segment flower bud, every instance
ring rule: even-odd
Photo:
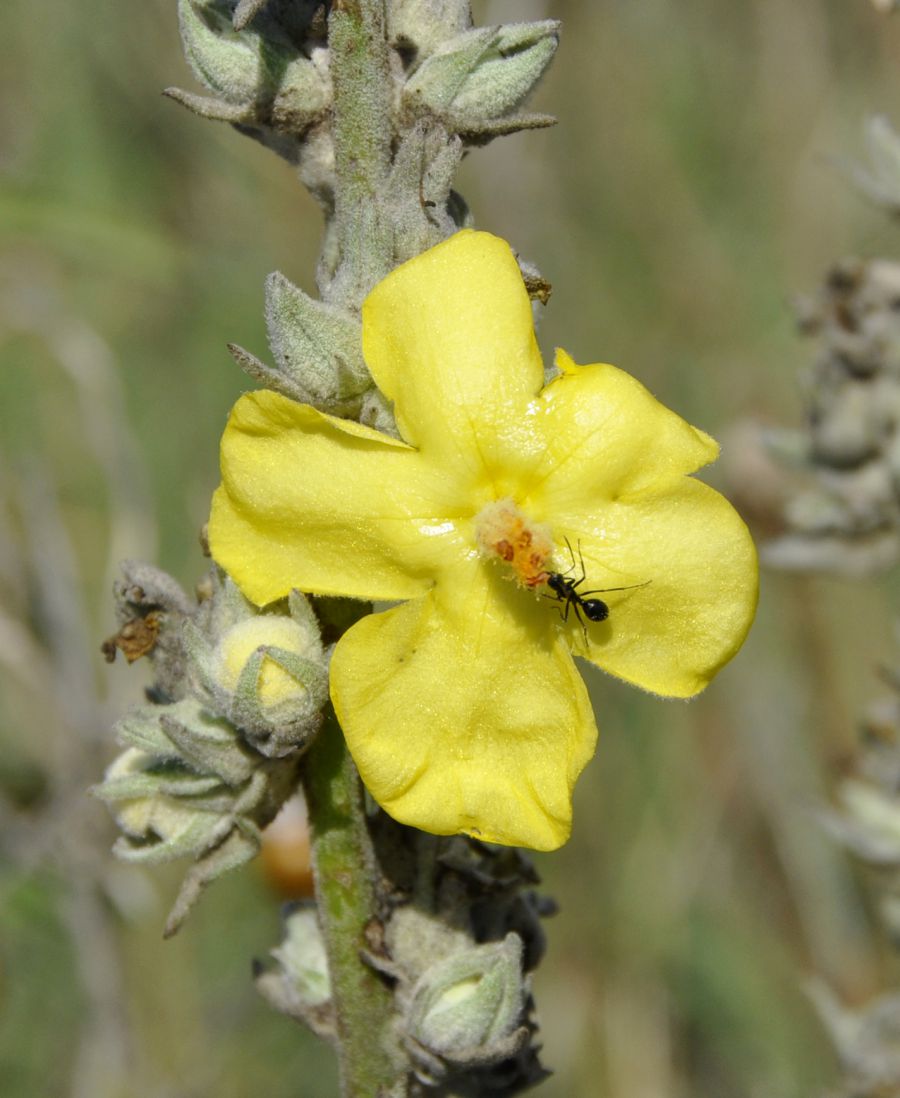
[[[266,88],[266,66],[262,64],[260,37],[250,32],[235,33],[226,4],[210,0],[179,0],[178,7],[180,29],[186,58],[197,80],[230,103],[245,103],[255,101]]]
[[[189,726],[197,714],[185,714],[187,702],[155,707],[160,728],[162,754],[158,754],[148,735],[149,709],[135,715],[117,729],[121,738],[141,739],[155,749],[147,751],[131,746],[108,768],[104,781],[92,793],[106,802],[123,833],[112,848],[117,856],[130,863],[157,863],[187,856],[193,859],[167,921],[165,935],[169,936],[179,928],[204,888],[219,876],[247,862],[259,852],[262,828],[269,824],[297,781],[294,759],[278,765],[251,753],[232,728],[226,738],[227,722],[208,718],[215,731],[204,737],[205,729]],[[176,710],[185,723],[171,716]]]
[[[117,855],[130,862],[161,862],[187,855],[197,856],[212,845],[221,835],[220,816],[193,805],[189,797],[211,792],[220,784],[217,779],[197,776],[176,764],[166,763],[136,748],[129,748],[115,760],[107,770],[102,784],[94,789],[93,794],[110,805],[112,813],[125,836],[114,845]]]
[[[887,118],[882,115],[875,115],[865,121],[864,134],[869,160],[868,167],[853,163],[841,165],[860,192],[870,200],[893,213],[900,211],[900,137]]]
[[[877,864],[900,865],[900,802],[886,791],[866,782],[856,779],[846,779],[840,784],[839,795],[845,829],[838,837],[851,849],[866,860]]]
[[[395,0],[388,6],[389,34],[392,41],[400,47],[406,44],[413,46],[419,56],[426,56],[432,53],[446,40],[457,36],[469,28],[471,21],[469,0]]]
[[[327,693],[327,677],[324,652],[313,612],[303,596],[293,591],[288,601],[288,615],[271,612],[259,614],[227,578],[215,595],[210,630],[214,644],[194,622],[185,623],[185,642],[199,686],[209,694],[208,707],[236,725],[255,749],[271,757],[281,757],[306,744],[317,729]]]
[[[224,689],[232,692],[237,689],[243,670],[252,656],[260,655],[259,667],[256,677],[256,690],[259,703],[264,710],[274,710],[298,698],[304,698],[308,692],[307,687],[290,673],[271,653],[277,649],[300,656],[309,657],[315,654],[316,648],[314,640],[289,618],[275,615],[262,615],[236,624],[222,638],[216,650],[220,683]]]
[[[285,924],[285,937],[281,945],[272,951],[272,956],[277,960],[286,980],[299,1000],[310,1006],[320,1005],[330,1000],[331,988],[325,948],[318,922],[315,906],[307,906],[299,906],[288,915]]]
[[[404,98],[412,104],[421,103],[439,113],[450,111],[457,96],[471,77],[481,60],[485,56],[497,39],[497,27],[480,27],[465,32],[445,42],[421,64],[407,83],[404,92]]]
[[[474,1063],[485,1065],[508,1057],[511,1053],[511,1041],[522,1022],[526,993],[522,972],[522,943],[518,936],[510,933],[503,942],[481,945],[450,956],[427,969],[415,985],[407,1018],[407,1035],[429,1052],[455,1064]]]
[[[335,415],[357,410],[363,393],[372,387],[372,379],[362,356],[360,326],[358,320],[334,306],[311,298],[281,274],[275,271],[266,281],[266,317],[269,341],[280,374],[290,381],[300,399]]]
[[[301,904],[289,910],[285,923],[285,937],[280,946],[270,952],[277,962],[277,967],[268,969],[258,966],[256,977],[257,989],[275,1009],[308,1025],[315,1033],[327,1039],[334,1039],[335,1027],[331,998],[331,986],[325,949],[314,905]]]
[[[320,47],[311,51],[311,58],[299,57],[285,68],[272,107],[271,123],[282,132],[301,134],[318,118],[322,116],[331,103],[332,93],[327,49]]]
[[[459,130],[475,130],[479,124],[502,118],[523,102],[542,76],[558,45],[558,22],[552,19],[536,22],[469,30],[444,43],[418,67],[406,85],[403,98],[413,107],[423,106],[452,121]]]
[[[274,123],[289,132],[300,132],[325,110],[330,100],[330,83],[321,58],[315,63],[299,51],[274,23],[266,23],[264,30],[243,29],[236,32],[232,20],[232,6],[223,0],[179,0],[179,18],[185,55],[197,79],[229,104],[271,104]]]
[[[497,37],[454,98],[454,110],[462,116],[473,120],[497,118],[507,114],[524,101],[534,88],[550,63],[558,46],[559,22],[555,20],[545,20],[538,22],[506,25],[498,28]]]

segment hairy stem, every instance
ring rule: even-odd
[[[307,756],[303,779],[312,831],[313,861],[320,920],[327,950],[338,1036],[342,1098],[372,1098],[403,1095],[404,1070],[391,1050],[392,993],[380,976],[360,958],[366,943],[366,931],[377,918],[376,865],[365,815],[362,786],[355,767],[345,747],[341,730],[332,714]]]
[[[306,759],[303,778],[312,832],[313,857],[319,912],[328,957],[338,1037],[342,1098],[399,1098],[407,1092],[405,1062],[393,1036],[393,995],[381,977],[361,959],[367,931],[378,923],[377,866],[367,825],[361,781],[344,744],[340,728],[332,714]],[[335,202],[332,230],[338,246],[338,264],[326,298],[356,310],[369,290],[390,271],[393,259],[392,230],[380,211],[391,163],[393,89],[386,36],[384,0],[333,0],[328,33],[334,94]]]
[[[391,111],[393,90],[386,37],[384,0],[334,0],[329,19],[329,43],[334,94],[334,136],[336,180],[335,219],[341,266],[331,296],[340,298],[343,305],[358,308],[367,292],[391,270],[393,249],[390,226],[381,213],[381,199],[390,167],[392,131]]]

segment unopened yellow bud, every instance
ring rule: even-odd
[[[305,658],[314,659],[318,658],[318,647],[314,638],[291,618],[273,615],[262,615],[236,624],[225,633],[217,648],[218,678],[221,686],[230,691],[235,691],[241,672],[250,658],[262,645],[279,648]],[[260,702],[267,707],[304,696],[308,689],[271,658],[266,656],[261,667],[257,689]]]

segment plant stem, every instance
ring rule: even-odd
[[[311,825],[314,869],[319,916],[327,950],[337,1028],[342,1098],[371,1098],[404,1095],[404,1071],[391,1051],[392,993],[380,976],[360,958],[366,943],[366,930],[377,917],[376,863],[367,826],[361,781],[343,742],[342,733],[332,713],[307,756],[302,776]]]
[[[335,219],[341,265],[332,296],[339,296],[345,306],[358,308],[367,292],[392,269],[392,229],[383,214],[383,194],[391,164],[392,116],[392,82],[386,37],[384,0],[334,0],[329,19],[329,45],[334,96],[333,130],[336,178]]]
[[[305,760],[303,779],[311,826],[315,880],[320,920],[327,951],[337,1029],[342,1098],[401,1098],[406,1092],[406,1063],[393,1034],[394,997],[382,978],[361,959],[367,932],[378,921],[377,866],[366,819],[362,785],[345,746],[341,731],[332,713]],[[369,290],[390,271],[394,259],[391,226],[381,211],[391,163],[393,89],[386,35],[384,0],[333,0],[329,17],[328,37],[334,96],[335,195],[333,229],[338,248],[337,267],[326,298],[349,309],[358,309]]]

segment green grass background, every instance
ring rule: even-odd
[[[195,537],[217,478],[217,443],[230,405],[248,383],[224,350],[230,340],[264,355],[263,278],[275,268],[312,292],[320,214],[282,162],[224,126],[198,120],[158,94],[166,84],[193,86],[181,56],[173,1],[5,2],[0,52],[0,769],[0,1084],[6,1098],[240,1098],[323,1098],[336,1092],[330,1054],[255,996],[249,964],[278,941],[278,904],[253,866],[217,884],[174,942],[159,937],[178,871],[145,874],[114,864],[106,852],[114,834],[103,809],[82,794],[114,752],[108,723],[141,693],[142,668],[103,665],[97,647],[114,626],[108,590],[117,558],[153,559],[189,587],[204,568]],[[574,838],[561,852],[536,859],[561,912],[549,925],[550,953],[534,980],[551,1078],[545,1098],[809,1098],[835,1079],[834,1058],[802,990],[811,973],[825,974],[850,1003],[862,1002],[897,976],[873,926],[869,900],[854,869],[821,837],[809,810],[854,744],[856,715],[877,690],[875,666],[894,658],[892,585],[764,575],[759,619],[743,652],[691,705],[658,700],[588,671],[601,729],[600,749],[577,789]],[[459,181],[480,226],[508,237],[554,284],[540,333],[546,353],[560,343],[579,361],[610,360],[630,370],[687,418],[720,436],[745,417],[787,425],[800,421],[797,374],[814,352],[795,335],[789,298],[816,285],[830,262],[844,254],[897,255],[898,229],[848,190],[827,157],[859,153],[861,119],[881,110],[900,122],[900,23],[878,15],[865,0],[484,0],[474,6],[480,20],[562,17],[563,45],[534,105],[560,117],[555,130],[503,140],[467,159]]]

